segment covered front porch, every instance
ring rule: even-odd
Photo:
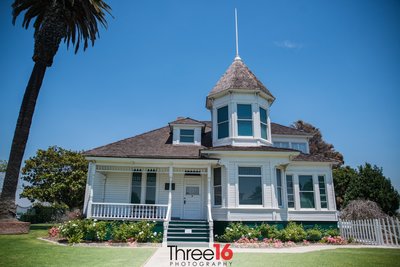
[[[212,243],[212,227],[213,221],[211,213],[211,183],[212,167],[217,164],[217,160],[182,160],[178,162],[160,162],[156,165],[143,162],[136,162],[129,164],[125,164],[110,162],[101,162],[97,160],[89,163],[84,211],[87,218],[93,218],[101,220],[143,220],[162,221],[164,225],[164,234],[168,228],[168,224],[172,219],[208,221],[210,231],[210,239]]]

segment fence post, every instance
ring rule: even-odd
[[[391,224],[393,231],[394,238],[395,244],[397,247],[398,245],[398,241],[396,229],[393,217],[391,217],[390,220],[391,220]],[[394,246],[394,243],[393,244]]]

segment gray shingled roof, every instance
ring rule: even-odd
[[[300,130],[290,127],[275,123],[271,123],[271,133],[277,135],[289,135],[306,136],[310,136],[312,135],[308,133],[301,130]]]
[[[191,159],[197,159],[201,158],[200,150],[215,150],[259,151],[294,151],[290,149],[270,147],[228,147],[212,147],[212,142],[211,121],[199,121],[189,118],[185,118],[186,123],[195,121],[205,126],[202,136],[202,142],[201,146],[185,145],[172,145],[172,135],[170,127],[166,126],[152,131],[96,148],[84,152],[84,156],[109,157],[138,158],[168,158]],[[279,134],[298,135],[302,132],[292,128],[273,123],[271,127],[272,134],[279,133]],[[301,159],[305,159],[303,156]]]
[[[214,87],[210,92],[206,99],[208,99],[214,95],[219,93],[233,89],[252,90],[258,90],[263,92],[274,100],[275,98],[267,88],[258,79],[243,62],[242,60],[238,60],[236,59],[230,66]]]
[[[188,117],[184,118],[178,118],[178,119],[174,121],[169,123],[170,124],[177,124],[194,125],[200,125],[205,126],[205,123],[203,122],[198,121]]]
[[[322,155],[317,155],[305,154],[301,153],[301,154],[297,156],[292,159],[294,161],[300,161],[317,162],[325,162],[338,163],[338,162],[332,159],[327,158]]]

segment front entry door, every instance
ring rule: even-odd
[[[189,178],[185,176],[184,182],[185,180],[183,199],[183,219],[202,219],[202,196],[201,177]]]

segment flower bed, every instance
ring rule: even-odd
[[[231,243],[235,247],[244,247],[248,248],[250,247],[261,248],[265,247],[280,248],[299,246],[306,246],[312,243],[319,243],[339,245],[343,245],[349,243],[348,241],[339,236],[338,230],[336,229],[320,230],[317,225],[310,229],[304,229],[302,225],[291,222],[284,228],[280,230],[274,225],[263,224],[252,227],[239,223],[231,223],[226,229],[222,236],[215,235],[215,241]]]
[[[85,242],[125,242],[129,244],[149,242],[152,243],[159,243],[162,239],[162,233],[154,231],[156,223],[154,222],[143,221],[133,222],[125,222],[117,221],[113,222],[107,221],[100,221],[89,219],[85,219],[81,220],[72,220],[57,226],[53,226],[48,233],[50,239],[61,242],[65,241],[71,244]]]

